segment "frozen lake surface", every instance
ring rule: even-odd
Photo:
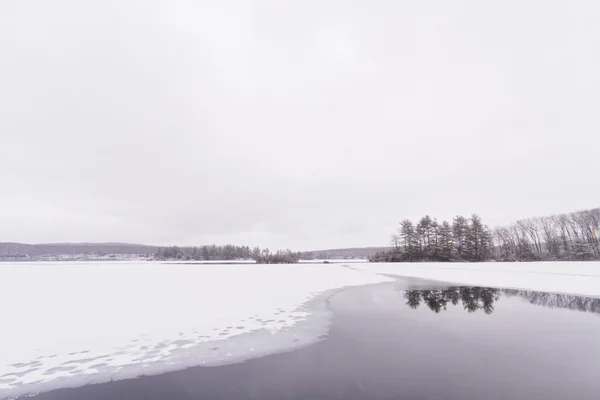
[[[328,304],[334,313],[333,324],[325,340],[297,350],[215,368],[197,367],[161,375],[50,392],[40,395],[38,400],[122,400],[160,398],[179,400],[204,399],[398,399],[496,400],[525,399],[563,400],[567,399],[596,400],[600,389],[600,345],[597,338],[600,333],[600,299],[549,293],[465,286],[451,287],[425,281],[401,280],[397,282],[351,288],[332,295]]]
[[[580,372],[579,385],[587,384],[585,370],[598,375],[598,369],[582,369],[589,360],[599,364],[597,339],[599,332],[596,299],[557,297],[553,309],[530,305],[513,292],[502,291],[495,301],[493,314],[463,312],[460,306],[451,306],[452,298],[435,300],[420,293],[423,304],[415,310],[407,306],[406,279],[396,280],[401,276],[435,279],[463,284],[518,289],[540,290],[567,294],[600,295],[600,263],[376,264],[329,265],[169,265],[154,263],[114,263],[72,264],[46,263],[24,264],[0,264],[0,300],[3,305],[4,328],[0,334],[0,398],[55,389],[163,373],[191,367],[229,364],[291,350],[297,351],[252,361],[310,353],[315,347],[332,345],[335,329],[326,341],[334,308],[336,319],[333,328],[353,324],[352,331],[358,330],[354,340],[361,341],[363,324],[385,324],[391,310],[407,317],[412,327],[409,331],[420,332],[424,325],[438,335],[452,333],[447,327],[457,326],[456,321],[482,321],[509,335],[516,325],[514,316],[529,321],[544,317],[531,327],[539,326],[563,336],[547,334],[547,343],[553,343],[564,365]],[[251,364],[247,362],[238,366],[192,369],[175,373],[183,376],[196,370],[205,371],[193,379],[202,381],[202,377]],[[588,345],[586,352],[574,351],[572,340]],[[378,283],[384,286],[368,286],[335,294],[343,288]],[[160,382],[161,377],[155,376],[126,382]],[[435,354],[419,353],[421,357],[436,359],[440,347],[434,343]],[[438,314],[429,311],[431,305],[447,308]],[[462,330],[453,333],[460,341],[469,336]],[[584,312],[565,307],[566,303],[578,305]],[[504,340],[506,350],[519,344]],[[523,348],[531,345],[536,337],[531,331],[531,338]],[[352,292],[352,300],[339,301]],[[506,303],[510,312],[500,313]],[[541,362],[540,352],[531,356]],[[394,336],[406,334],[407,330],[395,332]],[[346,383],[349,376],[335,378]],[[80,390],[107,386],[95,385]],[[475,353],[480,351],[476,340]]]

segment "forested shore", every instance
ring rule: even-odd
[[[396,233],[392,234],[392,245],[390,249],[376,254],[369,259],[373,262],[457,261],[476,262],[495,260],[500,261],[581,261],[600,260],[600,208],[564,214],[520,220],[510,226],[491,229],[483,223],[481,217],[475,214],[468,218],[461,216],[455,217],[451,223],[447,221],[438,222],[435,218],[426,215],[415,224],[407,219],[402,221]]]
[[[190,247],[181,247],[175,246],[158,248],[153,257],[157,260],[212,261],[233,260],[253,260],[257,263],[264,264],[273,264],[296,263],[301,259],[312,259],[312,254],[304,252],[294,252],[290,250],[278,250],[272,253],[268,248],[262,249],[259,247],[255,247],[230,245],[218,246],[213,244],[208,246]]]

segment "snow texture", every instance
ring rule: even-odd
[[[3,328],[0,332],[0,399],[54,389],[160,373],[200,365],[210,366],[231,363],[308,345],[324,338],[328,330],[331,315],[326,305],[326,297],[343,287],[391,281],[389,276],[426,278],[451,283],[576,294],[600,297],[600,263],[489,263],[467,264],[457,263],[377,264],[227,265],[194,265],[139,262],[129,263],[55,263],[0,264],[0,300],[2,307]]]
[[[200,265],[140,263],[17,263],[0,265],[0,303],[2,307],[3,328],[0,332],[0,398],[106,381],[159,373],[199,365],[216,365],[241,361],[250,358],[307,345],[323,338],[327,332],[331,316],[325,305],[324,296],[334,290],[349,286],[376,283],[391,280],[383,276],[354,270],[337,265]]]
[[[352,268],[366,272],[388,275],[428,279],[457,284],[529,290],[600,297],[600,262],[547,262],[513,263],[489,262],[487,263],[381,263],[353,265]]]

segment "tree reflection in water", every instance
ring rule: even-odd
[[[551,308],[560,308],[600,314],[600,298],[560,294],[543,292],[516,290],[503,289],[502,292],[507,297],[517,296],[522,298],[531,304]]]
[[[407,306],[413,309],[417,309],[423,301],[431,311],[437,313],[448,308],[448,304],[455,306],[461,303],[464,309],[471,313],[481,310],[486,314],[492,314],[494,310],[494,304],[503,295],[509,297],[519,296],[531,304],[552,308],[562,308],[600,314],[600,299],[587,297],[541,292],[487,288],[483,287],[456,286],[440,290],[413,290],[403,291]]]
[[[446,310],[449,303],[455,306],[461,303],[464,309],[470,312],[474,312],[478,310],[482,310],[487,314],[493,313],[494,309],[493,303],[500,298],[500,290],[480,287],[450,287],[443,290],[413,290],[405,291],[404,297],[407,301],[407,304],[411,309],[417,309],[423,301],[433,312],[438,313],[442,310]]]

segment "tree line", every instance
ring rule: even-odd
[[[276,263],[295,263],[302,259],[312,259],[312,254],[303,252],[294,252],[288,249],[271,252],[268,248],[262,249],[258,247],[251,248],[248,246],[227,245],[221,246],[213,245],[194,247],[183,247],[175,246],[158,248],[153,257],[158,260],[207,261],[236,260],[253,260],[259,263],[271,264]]]
[[[499,227],[492,230],[482,222],[477,213],[468,218],[456,216],[451,223],[444,221],[440,223],[435,219],[427,215],[420,219],[416,225],[408,219],[403,220],[392,238],[392,247],[386,250],[369,257],[371,262],[451,261],[466,261],[473,262],[493,260],[502,261],[577,261],[600,260],[600,208],[543,217],[538,217],[521,220],[507,227]]]
[[[421,218],[416,225],[410,220],[406,219],[401,222],[396,233],[392,237],[392,249],[377,253],[369,259],[373,262],[403,262],[426,261],[484,261],[490,258],[493,250],[492,233],[476,213],[468,218],[461,216],[455,217],[451,224],[447,221],[440,222],[428,215]]]
[[[545,260],[554,261],[572,260],[583,261],[600,259],[600,208],[521,220],[507,227],[498,228],[494,230],[494,240],[496,244],[496,258],[501,261],[540,261]]]

